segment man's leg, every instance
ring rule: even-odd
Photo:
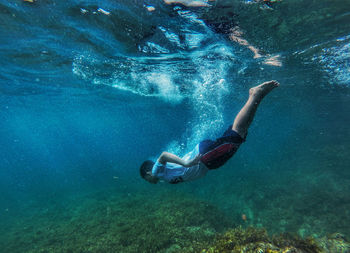
[[[237,115],[234,121],[233,125],[232,130],[236,131],[242,138],[245,138],[248,129],[253,119],[258,106],[264,97],[274,88],[279,86],[279,83],[276,81],[269,81],[261,84],[261,85],[254,87],[249,90],[249,97],[246,103]]]

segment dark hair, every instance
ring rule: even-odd
[[[140,168],[140,174],[142,178],[145,178],[145,176],[147,173],[147,172],[151,171],[154,165],[154,162],[150,160],[145,160],[147,161],[144,161]]]

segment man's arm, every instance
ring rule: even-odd
[[[201,155],[197,155],[194,159],[187,161],[184,160],[175,155],[168,152],[163,152],[158,159],[159,163],[165,165],[167,162],[174,163],[178,164],[184,167],[190,167],[198,163],[201,157]]]

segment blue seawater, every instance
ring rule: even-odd
[[[186,238],[194,231],[203,231],[204,241],[215,233],[239,226],[265,227],[269,233],[293,232],[303,236],[320,237],[337,232],[350,236],[350,7],[349,0],[289,1],[275,2],[271,8],[253,1],[214,1],[209,8],[186,7],[180,4],[169,5],[159,1],[116,0],[88,1],[68,0],[6,1],[0,0],[0,252],[190,252]],[[145,159],[155,159],[164,150],[180,155],[190,151],[200,140],[218,137],[227,128],[247,99],[249,88],[271,79],[278,80],[281,85],[265,98],[259,107],[245,143],[224,167],[208,173],[206,177],[197,181],[174,185],[151,185],[139,177],[139,166]],[[221,22],[239,26],[245,39],[264,55],[256,60],[248,48],[230,40],[227,35],[214,30],[209,24]],[[282,67],[263,64],[268,55],[279,56]],[[152,223],[155,212],[157,219],[166,219],[167,234]],[[241,219],[243,213],[248,220]],[[146,10],[152,6],[154,11]]]

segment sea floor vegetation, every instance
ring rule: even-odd
[[[166,253],[177,252],[200,252],[204,253],[229,252],[267,252],[271,253],[288,252],[350,252],[350,245],[343,234],[334,234],[320,238],[309,237],[303,238],[296,234],[269,235],[265,229],[236,224],[226,214],[207,202],[193,198],[193,196],[165,190],[163,193],[156,195],[141,193],[134,194],[116,195],[106,192],[93,193],[86,196],[77,196],[66,202],[49,208],[37,207],[27,207],[33,212],[29,215],[20,217],[8,217],[10,226],[2,227],[0,245],[3,252],[28,252],[32,253],[71,252],[150,252],[162,252]]]
[[[132,194],[124,198],[118,197],[106,197],[104,193],[98,193],[85,199],[79,198],[73,199],[66,206],[54,207],[36,212],[30,216],[17,218],[2,236],[1,247],[5,252],[121,252],[191,252],[202,247],[213,240],[218,231],[223,231],[229,220],[215,208],[202,201],[196,201],[184,196],[156,196],[152,199],[148,196]]]
[[[202,250],[202,253],[237,253],[250,252],[265,253],[263,252],[272,253],[299,253],[344,252],[350,252],[350,244],[346,240],[343,235],[335,234],[325,237],[317,239],[312,237],[302,238],[300,236],[286,233],[284,234],[269,236],[266,230],[250,227],[246,229],[238,228],[229,230],[222,234],[218,235],[214,243],[206,249]]]

